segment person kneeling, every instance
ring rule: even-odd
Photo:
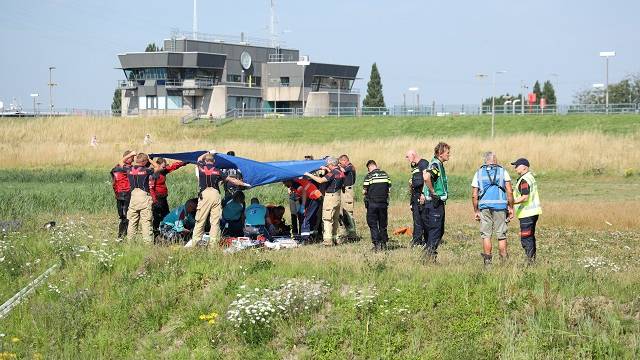
[[[188,241],[191,237],[193,229],[195,225],[195,216],[197,209],[197,199],[193,198],[188,200],[185,204],[173,209],[170,213],[165,216],[159,226],[159,235],[156,239],[156,242],[167,243],[183,243]]]
[[[260,204],[258,198],[251,198],[251,204],[245,211],[245,223],[244,236],[251,237],[260,235],[264,236],[268,240],[273,240],[266,226],[267,209],[264,205]]]
[[[233,194],[232,199],[228,200],[224,206],[222,213],[222,218],[221,227],[223,236],[236,237],[244,236],[243,230],[244,218],[244,207],[245,195],[241,190]]]

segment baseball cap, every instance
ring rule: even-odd
[[[525,166],[529,167],[530,165],[529,161],[525,158],[520,158],[510,164],[513,165],[516,167],[521,165],[525,165]]]

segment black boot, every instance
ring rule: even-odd
[[[492,262],[492,256],[491,254],[487,254],[481,253],[482,258],[483,256],[484,266],[486,267],[490,266]]]

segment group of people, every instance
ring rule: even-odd
[[[337,158],[325,157],[326,165],[315,171],[283,182],[289,193],[289,207],[291,214],[291,227],[284,222],[284,206],[264,206],[254,197],[246,207],[244,190],[252,185],[243,182],[239,169],[220,169],[215,166],[214,154],[209,152],[202,154],[196,163],[199,186],[199,195],[170,212],[167,200],[166,175],[188,164],[181,162],[167,163],[163,158],[151,159],[145,154],[127,151],[120,162],[111,171],[120,220],[119,237],[133,236],[140,227],[143,240],[151,242],[154,234],[170,241],[188,241],[186,246],[193,246],[203,239],[208,229],[210,239],[217,239],[220,235],[234,237],[251,235],[264,236],[267,240],[279,235],[296,236],[304,244],[320,238],[325,246],[339,245],[345,240],[357,238],[354,214],[354,186],[356,182],[356,170],[346,154]],[[480,233],[483,245],[482,258],[486,266],[492,262],[491,236],[494,232],[498,240],[500,259],[507,258],[506,234],[508,222],[515,216],[519,219],[521,242],[529,261],[534,261],[536,256],[536,226],[541,209],[536,181],[529,169],[529,160],[521,158],[512,163],[519,177],[513,187],[508,172],[498,164],[496,154],[488,151],[484,157],[484,164],[475,172],[472,182],[472,201],[475,219],[480,222]],[[435,261],[445,228],[445,206],[449,197],[447,176],[444,164],[449,160],[451,146],[441,141],[435,146],[433,157],[429,160],[421,158],[414,149],[405,154],[411,168],[409,183],[413,230],[412,246],[422,247],[427,261]],[[388,238],[388,212],[391,180],[388,174],[379,168],[375,160],[366,162],[367,173],[363,181],[363,193],[367,224],[370,230],[374,251],[387,249]],[[222,183],[225,195],[223,199],[220,189]]]
[[[472,190],[472,202],[475,220],[479,222],[483,248],[481,255],[486,266],[492,263],[492,248],[491,237],[495,232],[498,242],[500,259],[507,259],[507,224],[515,216],[519,219],[521,245],[530,264],[536,259],[536,224],[542,211],[536,180],[529,169],[530,163],[526,158],[520,158],[511,163],[519,176],[514,187],[508,172],[498,164],[496,153],[487,151],[484,156],[484,163],[475,173],[471,184]],[[441,242],[445,225],[445,205],[448,198],[448,181],[444,164],[450,157],[450,146],[442,142],[435,146],[433,158],[429,161],[420,158],[415,150],[409,150],[405,158],[410,162],[412,171],[409,183],[411,198],[410,202],[413,220],[413,231],[412,246],[423,246],[428,260],[435,261],[438,247]]]

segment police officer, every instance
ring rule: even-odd
[[[326,166],[327,173],[324,177],[319,177],[307,172],[304,175],[320,184],[326,184],[323,200],[322,216],[323,226],[323,244],[326,246],[339,245],[341,242],[337,235],[341,205],[341,195],[344,178],[344,174],[338,165],[338,160],[334,158],[329,158],[326,160],[327,168]]]
[[[192,240],[185,246],[192,247],[202,240],[205,225],[208,217],[210,224],[210,239],[216,241],[220,229],[219,222],[222,211],[221,200],[219,185],[220,182],[229,182],[234,185],[250,187],[251,186],[240,180],[227,176],[215,167],[214,155],[210,152],[206,152],[198,158],[197,167],[199,174],[199,199],[195,218],[196,222],[194,227]]]
[[[409,150],[405,157],[411,166],[411,177],[409,181],[410,193],[410,203],[413,221],[413,233],[412,246],[424,246],[427,238],[426,234],[427,228],[425,223],[424,225],[424,215],[425,197],[423,193],[423,188],[426,177],[426,172],[429,166],[429,162],[426,160],[419,157],[415,150]]]
[[[355,239],[357,235],[356,230],[354,212],[354,191],[353,187],[356,181],[356,170],[349,158],[346,154],[339,156],[338,160],[341,168],[345,175],[342,194],[341,197],[341,208],[342,222],[344,226],[343,235],[346,235],[347,238],[351,240]]]
[[[536,258],[536,239],[535,234],[537,221],[542,212],[538,190],[537,182],[529,169],[530,164],[528,160],[524,158],[520,158],[510,164],[515,165],[515,170],[519,176],[516,182],[514,193],[515,214],[518,218],[520,222],[520,231],[521,243],[530,264],[534,262]]]
[[[388,236],[387,230],[388,220],[388,216],[389,194],[391,186],[391,182],[389,177],[385,171],[379,169],[374,160],[370,160],[365,164],[369,172],[365,177],[363,184],[363,192],[365,199],[366,217],[367,223],[370,229],[373,245],[373,251],[385,250],[387,246]]]
[[[498,241],[500,258],[504,260],[507,256],[507,223],[513,216],[513,197],[512,192],[511,179],[508,172],[497,163],[497,158],[495,152],[487,152],[484,156],[484,164],[475,172],[472,182],[472,202],[475,216],[475,220],[480,222],[480,233],[483,244],[483,251],[481,254],[485,266],[491,264],[492,258],[492,251],[491,236],[495,232]]]
[[[110,173],[112,178],[112,185],[116,199],[119,222],[118,239],[122,239],[126,238],[128,225],[127,214],[130,202],[131,191],[127,171],[131,166],[136,152],[127,150],[123,154],[123,158],[120,163],[116,164],[112,169]]]
[[[449,160],[450,152],[450,146],[443,142],[439,142],[434,149],[434,156],[426,173],[425,184],[423,191],[426,200],[423,220],[427,227],[427,233],[425,249],[425,254],[430,262],[435,262],[437,255],[437,249],[444,233],[445,217],[445,204],[448,197],[448,182],[446,172],[443,163]]]

